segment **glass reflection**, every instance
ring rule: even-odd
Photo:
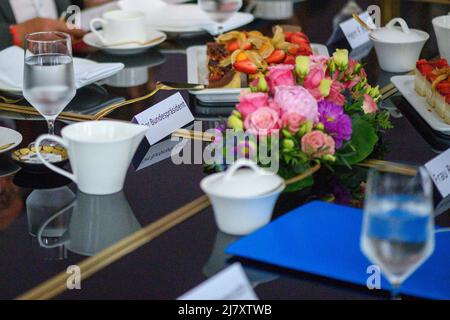
[[[69,251],[80,255],[91,256],[112,245],[123,238],[139,230],[141,226],[137,220],[123,192],[104,196],[88,195],[78,191],[76,200],[66,207],[58,211],[49,219],[42,224],[38,232],[38,239],[39,243],[42,247],[50,249],[65,245]],[[53,244],[46,243],[44,236],[51,223],[59,216],[70,208],[74,208],[67,229]]]
[[[215,239],[212,251],[208,260],[202,269],[202,273],[208,278],[212,277],[220,271],[224,269],[229,266],[228,260],[233,256],[225,253],[226,248],[232,243],[238,240],[241,237],[229,235],[220,231],[218,231]],[[265,283],[275,280],[280,276],[273,273],[261,270],[254,267],[247,266],[243,264],[244,270],[251,284],[254,288],[259,285]]]

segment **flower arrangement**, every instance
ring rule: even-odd
[[[364,160],[372,153],[382,131],[392,127],[389,118],[389,113],[380,109],[381,95],[378,88],[368,84],[367,76],[362,64],[349,58],[348,51],[338,49],[331,58],[317,55],[296,57],[295,65],[282,64],[269,67],[265,74],[261,73],[251,84],[251,90],[243,91],[240,97],[240,101],[228,119],[226,127],[236,132],[245,132],[254,135],[257,141],[262,137],[272,137],[275,132],[278,140],[279,174],[287,179],[303,172],[318,162],[331,170],[337,165],[350,167]],[[255,154],[260,145],[248,141],[231,150],[225,151],[234,153],[239,157],[249,157]],[[295,190],[313,184],[311,177],[290,188]],[[262,163],[257,159],[260,166],[268,166]]]

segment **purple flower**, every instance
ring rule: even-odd
[[[336,149],[340,149],[344,141],[350,140],[352,135],[352,124],[350,116],[344,113],[343,107],[336,104],[330,101],[323,100],[319,104],[319,117],[320,121],[324,126],[327,132],[334,138],[336,145]]]

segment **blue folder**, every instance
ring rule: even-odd
[[[316,201],[298,208],[257,231],[233,243],[226,249],[226,253],[282,267],[349,282],[366,286],[369,275],[367,268],[372,264],[362,253],[360,247],[360,236],[362,224],[362,210],[323,202]],[[431,299],[450,299],[450,232],[436,233],[434,252],[427,261],[414,272],[404,283],[401,290],[403,294]],[[389,290],[391,285],[382,277],[381,288]]]

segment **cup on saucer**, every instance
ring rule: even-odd
[[[146,21],[146,14],[140,11],[133,11],[115,10],[104,13],[102,18],[95,18],[91,20],[90,25],[91,30],[105,46],[109,46],[127,42],[147,42]],[[102,32],[99,32],[96,28],[100,24],[102,28]]]
[[[440,54],[442,58],[446,58],[449,62],[450,60],[450,13],[449,15],[437,17],[432,20],[432,22],[436,35]]]

